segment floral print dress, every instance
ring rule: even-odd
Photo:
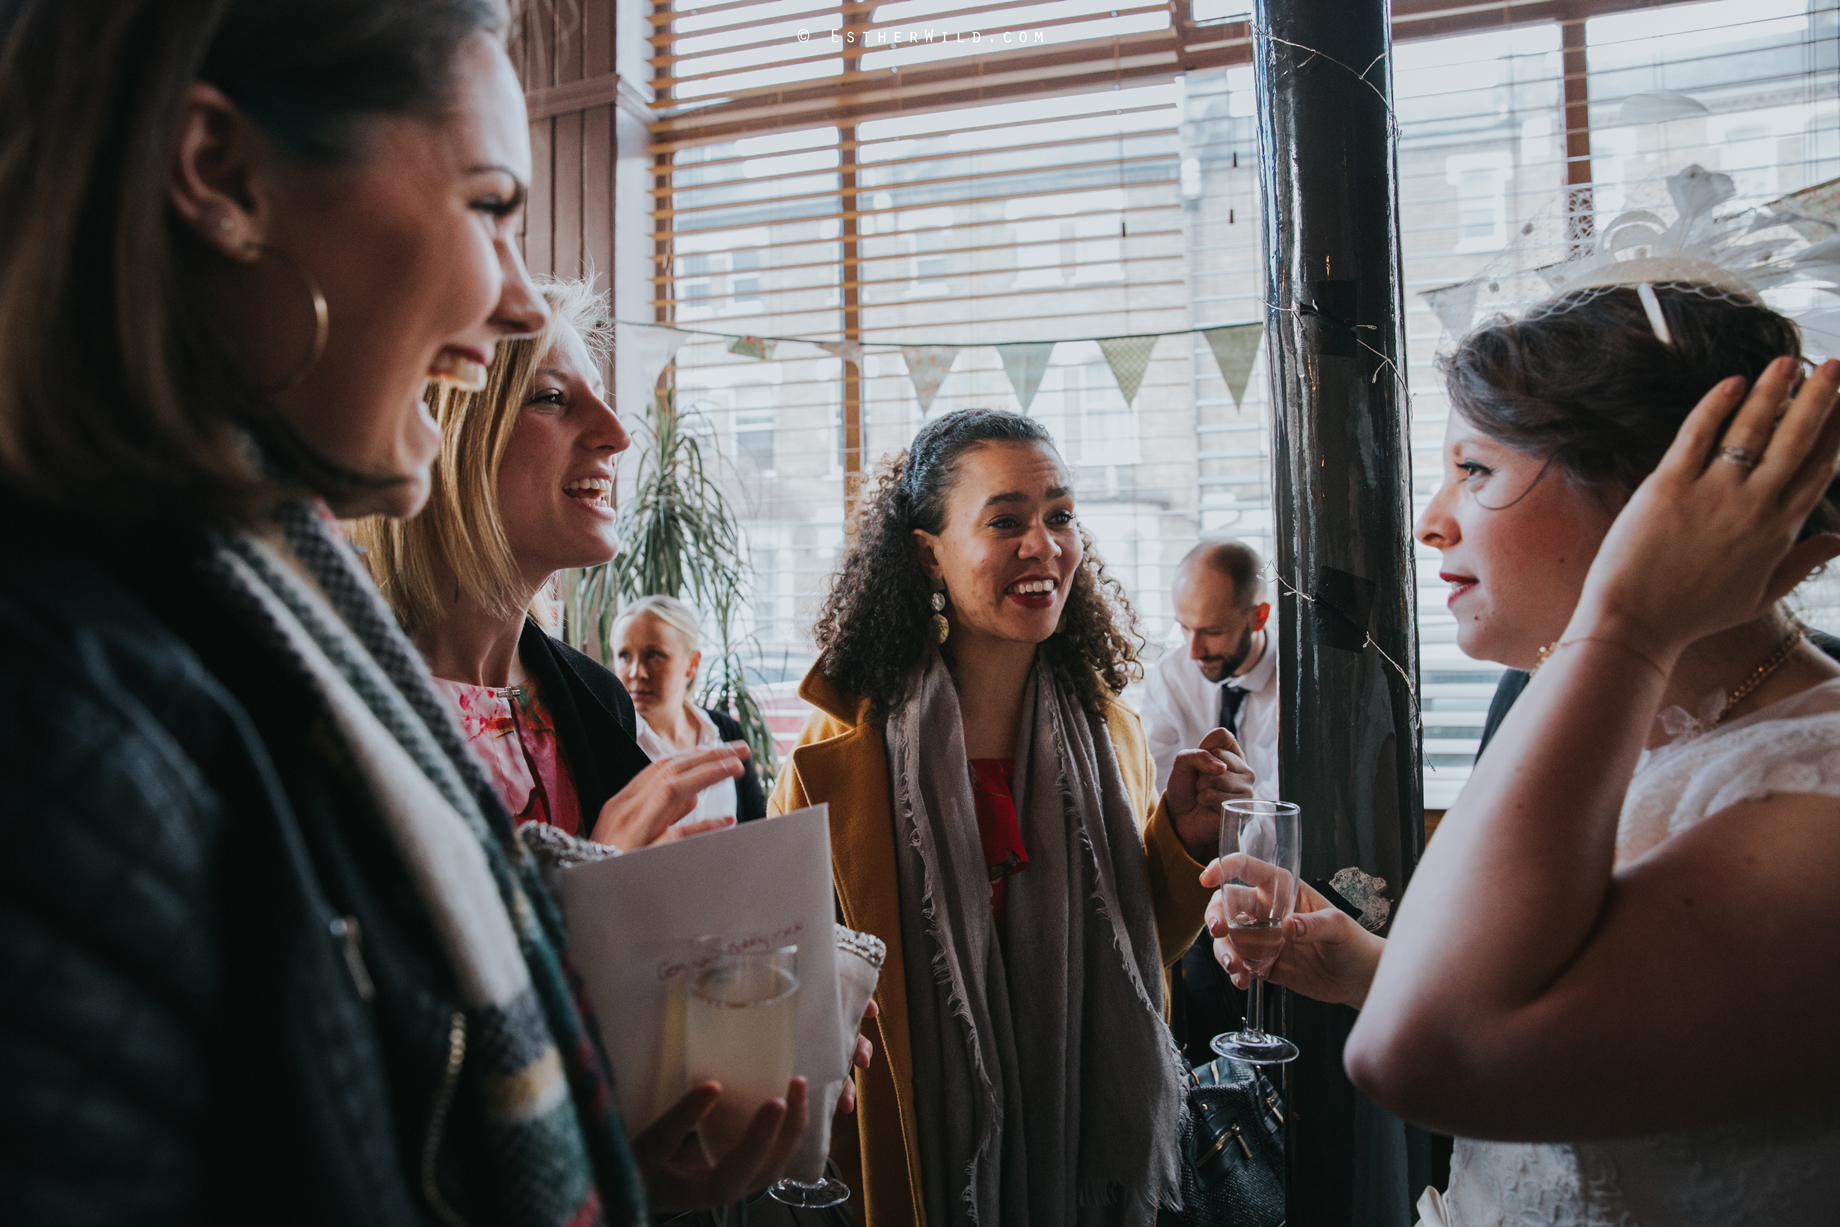
[[[518,825],[533,821],[553,825],[572,835],[582,835],[579,799],[563,756],[554,721],[532,682],[505,688],[486,687],[435,678],[435,687],[453,703],[464,733],[499,796]]]

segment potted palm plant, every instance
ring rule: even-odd
[[[701,440],[678,411],[673,391],[660,391],[650,403],[636,434],[641,444],[636,483],[621,501],[619,520],[622,549],[613,561],[577,572],[563,592],[565,639],[611,664],[611,634],[620,607],[642,595],[663,594],[690,601],[708,618],[718,643],[706,654],[697,703],[728,711],[737,720],[769,787],[778,770],[778,757],[770,727],[748,684],[742,652],[750,637],[741,636],[739,622],[751,584],[752,570],[743,546],[739,517],[711,474]]]

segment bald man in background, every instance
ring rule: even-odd
[[[1165,787],[1176,756],[1218,726],[1235,736],[1240,755],[1254,774],[1252,796],[1265,800],[1279,800],[1277,647],[1264,592],[1262,561],[1253,549],[1235,540],[1210,540],[1199,543],[1178,564],[1172,595],[1175,618],[1184,636],[1186,652],[1167,651],[1150,672],[1141,715],[1148,744],[1155,761],[1158,789]],[[1245,994],[1233,986],[1212,956],[1211,941],[1205,932],[1182,960],[1172,981],[1172,1029],[1192,1065],[1213,1059],[1207,1042],[1216,1034],[1238,1028],[1244,1016]]]
[[[1234,734],[1244,760],[1255,774],[1254,797],[1278,800],[1278,698],[1275,629],[1270,626],[1271,606],[1264,600],[1263,565],[1255,550],[1236,540],[1212,540],[1199,543],[1178,564],[1172,595],[1175,618],[1184,636],[1186,652],[1167,651],[1149,673],[1141,715],[1149,748],[1155,761],[1158,789],[1165,787],[1176,756],[1218,726]]]

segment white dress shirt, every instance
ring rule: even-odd
[[[1182,647],[1171,647],[1148,673],[1141,715],[1147,741],[1155,762],[1158,790],[1166,788],[1175,758],[1182,750],[1195,748],[1206,733],[1219,726],[1221,691],[1227,685],[1247,692],[1238,712],[1236,735],[1244,758],[1255,775],[1254,797],[1265,800],[1278,800],[1279,710],[1277,661],[1278,651],[1274,626],[1267,625],[1262,653],[1251,671],[1218,683],[1209,681]]]
[[[724,779],[699,793],[696,808],[681,821],[738,815],[738,797],[735,779]],[[637,727],[636,742],[653,761],[681,752],[676,747],[667,742],[647,724],[643,716],[635,712]],[[724,741],[708,713],[686,700],[686,707],[698,726],[697,749],[720,743]]]

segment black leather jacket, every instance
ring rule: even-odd
[[[189,569],[205,538],[182,525],[98,539],[0,507],[0,922],[0,1221],[9,1224],[419,1224],[452,1221],[432,1207],[430,1188],[467,1223],[483,1224],[490,1201],[480,1124],[450,1083],[451,976],[402,868],[301,680],[203,593]]]

